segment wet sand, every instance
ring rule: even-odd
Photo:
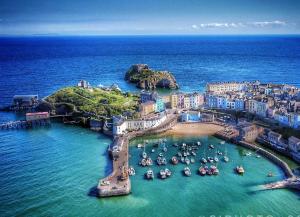
[[[192,135],[197,136],[208,135],[212,135],[221,130],[225,128],[224,127],[217,125],[209,123],[178,123],[171,129],[164,133],[164,135]]]

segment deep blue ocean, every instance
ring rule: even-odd
[[[126,83],[123,79],[126,71],[133,63],[145,63],[154,69],[171,71],[175,76],[180,86],[183,91],[202,91],[206,83],[212,81],[235,80],[239,81],[248,80],[259,80],[267,82],[288,83],[300,86],[300,36],[162,36],[122,36],[114,37],[39,37],[17,38],[0,38],[0,72],[1,76],[0,83],[0,105],[10,103],[13,94],[38,94],[43,97],[64,86],[76,84],[81,79],[87,79],[92,85],[117,83],[124,90],[135,90],[134,86]]]
[[[173,173],[172,178],[164,181],[156,179],[152,182],[147,182],[143,179],[144,169],[138,167],[140,151],[135,148],[137,141],[133,141],[130,150],[130,162],[137,170],[136,176],[131,178],[132,184],[132,192],[129,196],[100,199],[94,197],[93,191],[99,179],[109,174],[111,170],[111,164],[106,151],[111,139],[101,134],[77,127],[52,122],[51,127],[28,130],[0,131],[0,216],[106,216],[110,217],[169,216],[236,216],[258,215],[280,217],[296,216],[300,214],[300,193],[286,189],[271,191],[257,191],[259,185],[284,178],[283,171],[267,159],[243,156],[244,149],[228,143],[224,144],[231,160],[229,164],[219,163],[220,175],[216,177],[201,177],[195,173],[200,165],[198,160],[192,167],[193,176],[188,178],[181,175],[184,165],[169,166]],[[172,71],[183,91],[203,91],[207,82],[228,80],[244,81],[260,80],[264,82],[287,83],[300,87],[300,36],[131,36],[113,37],[50,37],[0,38],[0,106],[9,105],[14,94],[37,94],[44,97],[64,86],[75,85],[81,79],[88,80],[92,85],[117,83],[124,91],[137,91],[134,85],[126,83],[123,79],[126,71],[133,63],[147,63],[152,69]],[[168,137],[168,146],[175,142],[194,142],[201,140],[204,148],[213,143],[218,149],[224,151],[218,139],[210,136],[196,137]],[[0,112],[0,122],[23,118],[18,114]],[[232,169],[241,163],[246,170],[245,176],[237,176]],[[276,175],[271,178],[265,176],[270,170]],[[202,149],[199,153],[200,158],[206,150]],[[150,145],[158,138],[150,138]],[[169,157],[175,153],[174,149],[168,153]],[[155,173],[160,170],[156,166]],[[146,147],[149,152],[152,147]]]

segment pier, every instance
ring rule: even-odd
[[[279,189],[288,188],[293,189],[300,190],[300,178],[299,178],[293,177],[295,178],[290,178],[280,181],[267,184],[263,186],[263,189],[266,190],[270,190]]]
[[[109,147],[108,150],[112,159],[113,163],[113,170],[111,174],[104,178],[100,180],[97,187],[98,191],[98,197],[108,197],[113,196],[126,195],[131,192],[131,186],[130,179],[128,173],[128,166],[129,168],[128,162],[129,158],[128,149],[129,142],[130,140],[140,136],[151,135],[164,132],[171,128],[177,123],[178,115],[169,115],[167,119],[160,125],[154,128],[142,131],[131,132],[126,134],[127,135],[119,136],[115,137],[112,143]]]
[[[24,120],[12,121],[0,124],[0,130],[10,130],[25,129],[37,127],[44,126],[49,126],[50,124],[50,120],[48,119],[43,119],[39,120],[29,121]]]

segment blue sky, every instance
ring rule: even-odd
[[[141,35],[156,34],[300,34],[300,1],[296,0],[200,0],[106,0],[21,0],[0,0],[0,35],[38,35],[42,34],[59,35]]]

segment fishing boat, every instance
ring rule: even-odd
[[[167,177],[165,169],[160,170],[160,174],[159,172],[160,175],[161,180],[162,179],[166,179]]]
[[[209,146],[210,149],[214,149],[215,148],[211,143]]]
[[[151,158],[149,156],[146,160],[146,165],[148,166],[152,166],[153,164],[153,162]]]
[[[207,160],[209,163],[213,163],[214,161],[215,160],[211,157],[207,157]]]
[[[170,177],[172,173],[171,172],[167,167],[165,170],[165,172],[167,177]]]
[[[236,168],[236,172],[241,175],[245,173],[243,172],[245,172],[243,167],[241,166],[237,166]]]
[[[181,163],[185,163],[185,158],[183,157],[181,157]]]
[[[176,156],[173,156],[171,160],[174,165],[177,165],[178,164],[178,160]]]
[[[128,172],[129,176],[134,176],[135,174],[135,170],[132,166],[130,167],[129,168]]]
[[[199,167],[198,171],[201,176],[205,176],[206,174],[206,169],[203,167]]]
[[[162,166],[162,158],[160,157],[158,157],[156,161],[158,163],[156,164],[160,166],[161,164]]]
[[[139,143],[138,145],[137,143],[137,148],[139,148],[139,149],[143,147],[143,145]]]
[[[191,176],[191,171],[189,167],[185,167],[184,170],[184,174],[187,176]]]
[[[186,157],[185,160],[185,162],[188,166],[190,163],[190,159]]]
[[[193,158],[191,158],[190,161],[190,163],[194,164],[195,163],[195,159]]]
[[[148,166],[147,165],[147,161],[144,157],[140,162],[140,165],[144,167]]]
[[[223,159],[224,162],[229,162],[229,158],[226,156],[224,156]]]
[[[142,152],[142,156],[144,159],[147,158],[147,154],[144,150],[144,152]]]
[[[206,158],[202,158],[201,161],[203,164],[206,164],[207,162]]]
[[[213,165],[210,166],[210,170],[213,176],[214,175],[218,175],[219,173],[219,171],[217,167]]]
[[[145,176],[149,181],[150,179],[153,180],[154,178],[154,173],[152,169],[148,169],[146,173],[145,172]]]

